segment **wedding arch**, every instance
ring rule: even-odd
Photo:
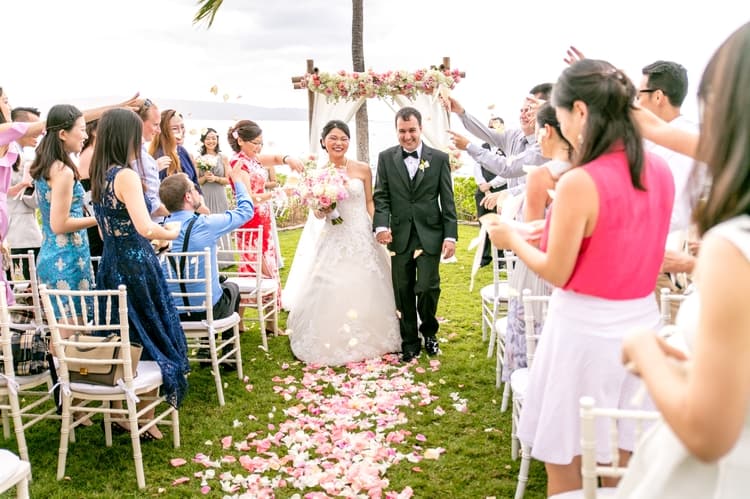
[[[450,69],[450,58],[444,56],[442,65],[410,72],[400,70],[377,73],[372,70],[360,73],[341,70],[334,73],[322,72],[315,68],[312,59],[308,59],[306,73],[302,76],[291,77],[294,89],[306,89],[308,94],[309,150],[313,153],[318,151],[320,130],[330,119],[339,119],[348,123],[365,100],[369,98],[378,98],[390,106],[395,111],[401,107],[409,105],[418,109],[422,115],[423,139],[434,148],[446,149],[450,140],[445,131],[450,126],[449,115],[439,101],[440,92],[449,91],[465,76],[464,72]]]

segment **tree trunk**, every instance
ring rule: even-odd
[[[363,41],[363,0],[352,0],[352,50],[353,70],[356,72],[365,72]],[[355,115],[357,150],[357,159],[370,165],[369,154],[369,134],[368,121],[367,102],[366,99]]]

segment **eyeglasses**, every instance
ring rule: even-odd
[[[640,89],[639,88],[638,93],[652,93],[662,89],[656,88],[648,88],[646,89]]]
[[[250,143],[260,147],[261,147],[265,144],[261,141],[259,142],[257,141],[250,141]]]

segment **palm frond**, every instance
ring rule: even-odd
[[[199,9],[193,19],[193,25],[202,22],[206,22],[209,29],[212,25],[216,15],[224,0],[198,0]]]

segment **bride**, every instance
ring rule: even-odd
[[[290,309],[287,325],[292,351],[297,358],[309,363],[328,365],[338,365],[379,357],[385,354],[399,351],[401,342],[397,319],[387,254],[373,237],[371,219],[374,208],[372,193],[372,177],[369,165],[345,158],[351,133],[343,121],[332,120],[323,127],[321,145],[328,153],[330,162],[347,176],[349,197],[337,203],[337,209],[344,222],[336,226],[324,219],[326,213],[318,212],[308,220],[295,255],[284,295]]]

